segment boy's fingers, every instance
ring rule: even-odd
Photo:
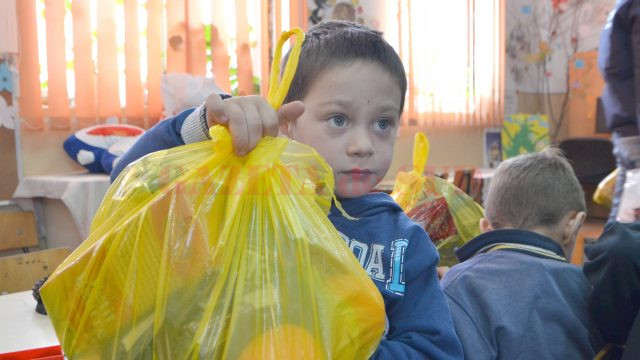
[[[275,137],[278,135],[279,123],[276,113],[273,109],[268,103],[265,102],[258,105],[258,109],[262,122],[262,135]]]
[[[228,124],[230,132],[232,136],[233,147],[236,153],[241,156],[247,154],[249,140],[248,136],[247,125],[244,112],[241,107],[234,103],[231,102],[227,104],[227,111],[229,118]]]
[[[225,110],[225,106],[220,96],[216,94],[210,94],[205,101],[207,121],[208,126],[210,127],[216,124],[224,125],[228,123],[229,117]]]
[[[450,269],[450,267],[444,266],[438,266],[437,269],[437,274],[439,279],[442,279],[445,275]]]
[[[248,106],[243,108],[244,112],[247,129],[248,142],[246,152],[253,150],[257,144],[261,139],[263,135],[263,126],[261,117],[257,107],[253,106]]]
[[[293,122],[304,113],[305,109],[304,104],[300,101],[294,101],[283,105],[278,109],[277,114],[280,126],[287,123]]]

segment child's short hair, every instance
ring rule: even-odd
[[[401,93],[400,113],[402,113],[407,85],[406,74],[401,60],[396,52],[384,39],[381,32],[370,29],[357,23],[342,21],[328,21],[317,24],[308,30],[303,43],[298,66],[289,90],[284,102],[287,103],[296,100],[302,100],[316,76],[329,67],[336,65],[348,64],[356,60],[367,60],[380,64],[398,83]],[[287,61],[289,54],[284,57],[283,64]]]
[[[547,227],[555,225],[570,211],[586,211],[585,198],[580,184],[571,166],[558,148],[550,148],[538,153],[522,155],[506,160],[499,165],[491,181],[486,203],[485,216],[494,229],[506,227],[529,230],[539,227]]]

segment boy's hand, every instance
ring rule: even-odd
[[[448,272],[450,269],[450,267],[446,266],[438,266],[437,269],[438,278],[441,279],[445,276],[446,272]]]
[[[230,98],[223,100],[216,94],[212,94],[206,100],[205,104],[206,108],[207,122],[209,126],[217,124],[228,125],[230,131],[235,152],[240,156],[245,155],[255,147],[263,136],[277,136],[280,125],[296,120],[304,111],[303,102],[297,101],[282,105],[277,113],[264,98],[256,95]]]

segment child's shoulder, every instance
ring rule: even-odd
[[[357,198],[342,200],[341,204],[346,212],[353,217],[358,218],[372,219],[381,223],[381,225],[392,226],[397,228],[412,229],[418,228],[422,229],[422,227],[408,217],[399,205],[394,201],[392,197],[385,193],[381,192],[373,192]]]
[[[549,282],[564,283],[568,279],[573,279],[569,282],[583,283],[580,268],[566,262],[538,257],[514,251],[499,250],[486,253],[478,254],[452,267],[446,274],[442,280],[442,288],[449,289],[481,286],[488,288],[496,288],[492,291],[499,292],[509,283],[512,289],[532,288],[542,288],[548,286]]]

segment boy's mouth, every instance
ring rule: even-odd
[[[361,181],[368,178],[373,175],[374,175],[374,172],[370,170],[366,169],[363,169],[355,168],[346,171],[342,171],[341,173],[346,176],[356,181]]]

